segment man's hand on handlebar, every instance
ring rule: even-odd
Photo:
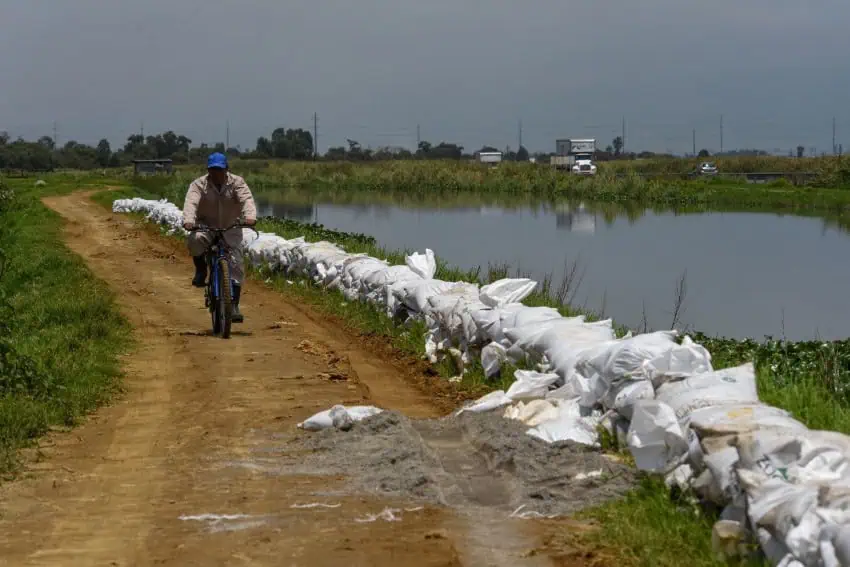
[[[188,231],[190,231],[194,229],[195,228],[195,224],[194,223],[184,222],[183,224],[183,228]]]
[[[250,227],[252,227],[256,225],[257,220],[255,219],[246,219],[244,222],[244,224]]]

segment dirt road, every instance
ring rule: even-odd
[[[366,352],[355,339],[331,330],[276,293],[250,282],[242,298],[247,321],[228,342],[208,335],[209,319],[200,290],[190,288],[191,264],[175,244],[151,235],[130,218],[113,215],[78,194],[50,199],[47,203],[67,220],[67,242],[116,293],[120,307],[134,326],[139,346],[125,357],[127,394],[71,432],[53,434],[39,444],[43,456],[30,464],[23,479],[0,487],[0,565],[110,565],[115,566],[188,565],[552,565],[542,553],[528,553],[539,543],[528,521],[506,519],[500,526],[473,525],[448,508],[356,495],[340,490],[347,481],[342,475],[271,474],[256,464],[256,456],[281,437],[299,435],[295,423],[336,403],[380,405],[416,418],[440,415],[427,395],[402,378],[404,373],[384,355]],[[398,510],[392,516],[374,517],[389,507]]]

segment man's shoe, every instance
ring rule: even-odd
[[[232,319],[231,319],[233,323],[240,323],[244,322],[244,317],[239,309],[239,304],[241,293],[241,285],[233,284],[232,289],[233,290],[231,303],[232,309]]]
[[[203,256],[193,256],[193,261],[195,268],[195,274],[191,284],[195,287],[206,287],[207,268],[205,260]]]

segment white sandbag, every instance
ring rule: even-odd
[[[673,347],[645,363],[643,370],[646,377],[651,380],[656,390],[664,382],[670,379],[685,377],[694,374],[699,374],[713,371],[711,360],[711,355],[705,347],[694,342],[689,336],[685,336],[680,344]]]
[[[484,305],[477,302],[478,292],[478,285],[464,282],[452,282],[452,286],[445,290],[433,295],[428,298],[428,306],[427,311],[431,312],[433,316],[446,325],[460,325],[460,319],[463,312],[471,303],[477,303],[481,306]]]
[[[702,455],[700,461],[705,466],[706,474],[696,483],[695,487],[706,500],[721,504],[733,501],[740,493],[735,468],[738,461],[738,452],[734,446],[727,446]]]
[[[501,319],[502,330],[514,327],[520,327],[543,322],[552,319],[560,320],[564,318],[557,309],[545,306],[531,307],[523,306],[523,308],[508,312],[503,311],[503,315]]]
[[[647,362],[657,358],[677,346],[675,340],[678,334],[676,330],[641,334],[619,341],[600,353],[594,358],[583,361],[577,370],[587,377],[597,374],[608,383],[619,377],[631,376],[642,371],[643,365]]]
[[[499,374],[502,365],[507,359],[506,351],[505,347],[500,344],[495,342],[491,342],[481,350],[481,360],[484,371],[486,377],[490,378]]]
[[[436,272],[436,262],[434,253],[431,249],[426,249],[425,254],[414,253],[405,257],[405,262],[408,267],[422,279],[432,279]]]
[[[371,291],[384,288],[399,281],[406,280],[422,279],[419,275],[414,272],[406,265],[399,265],[397,266],[391,266],[372,272],[361,281],[365,288]]]
[[[329,409],[315,414],[304,421],[297,424],[297,427],[309,431],[316,431],[335,427],[335,425],[345,426],[378,414],[382,412],[382,409],[372,406],[352,406],[348,407],[341,405],[336,405]]]
[[[556,401],[536,399],[526,402],[520,401],[510,405],[506,408],[503,417],[519,421],[530,427],[535,427],[547,421],[559,418],[559,403]]]
[[[626,419],[632,419],[633,407],[639,400],[652,400],[656,395],[651,383],[647,380],[636,380],[628,378],[624,378],[614,382],[608,389],[605,396],[602,401],[604,408],[614,410]]]
[[[546,314],[544,319],[531,321],[529,324],[505,329],[504,334],[511,342],[523,350],[535,352],[542,355],[545,349],[541,339],[543,335],[550,335],[550,331],[555,331],[549,341],[553,343],[559,340],[569,340],[574,333],[580,333],[584,328],[584,316],[566,318],[559,315],[550,317]]]
[[[565,402],[558,405],[558,417],[544,422],[527,431],[528,435],[542,440],[548,443],[553,443],[561,441],[571,441],[590,446],[599,446],[597,429],[601,420],[601,414],[595,414],[584,416],[576,399],[571,402]]]
[[[688,444],[686,436],[672,408],[659,400],[640,400],[633,407],[633,414],[627,438],[627,443],[639,470],[655,472],[667,472],[680,465],[688,453]]]
[[[507,397],[514,401],[544,398],[550,387],[559,378],[557,374],[545,374],[533,371],[523,370],[517,370],[514,375],[516,379],[506,393]]]
[[[490,411],[509,404],[513,401],[501,390],[497,390],[489,393],[457,410],[456,415],[466,412],[471,412],[478,413]]]
[[[501,343],[507,348],[511,344],[504,334],[504,329],[517,326],[517,314],[524,313],[523,320],[528,323],[534,322],[536,317],[542,319],[560,317],[559,313],[550,308],[530,308],[520,303],[502,305],[497,308],[479,310],[472,312],[471,316],[480,330],[489,340]]]
[[[821,533],[820,544],[820,550],[824,563],[824,567],[842,567],[850,565],[850,524],[832,524],[825,527]]]
[[[803,433],[808,430],[805,425],[791,417],[790,412],[774,407],[759,403],[732,403],[698,409],[691,412],[688,425],[701,437],[743,434],[759,430],[778,429],[787,432]]]
[[[505,279],[499,280],[483,287],[481,289],[479,298],[481,302],[490,307],[501,307],[508,304],[520,302],[533,292],[537,285],[537,282],[523,278],[516,279]]]
[[[392,293],[401,305],[405,306],[409,310],[415,313],[421,313],[426,311],[430,308],[428,300],[432,297],[447,291],[458,285],[454,282],[450,282],[434,279],[422,279],[405,282],[392,288]]]
[[[699,374],[665,383],[658,390],[656,394],[657,399],[673,408],[678,419],[686,419],[693,411],[706,407],[733,404],[759,403],[754,368],[752,363],[747,363],[740,366]]]
[[[570,378],[563,382],[564,384],[553,390],[548,391],[545,398],[550,399],[556,399],[569,400],[578,399],[580,404],[586,407],[593,407],[592,404],[584,404],[583,401],[587,395],[590,389],[589,384],[587,379],[577,374],[573,374]]]
[[[390,266],[386,262],[370,257],[363,257],[361,258],[354,258],[347,260],[344,266],[342,279],[344,287],[349,288],[361,288],[363,279]]]
[[[472,314],[482,311],[483,305],[481,302],[476,299],[474,300],[465,300],[459,308],[460,314],[460,330],[467,344],[472,345],[477,345],[484,344],[487,340],[483,330],[479,328]]]
[[[546,350],[545,356],[549,363],[551,370],[562,377],[564,381],[571,381],[573,376],[580,375],[587,378],[590,387],[582,402],[583,406],[592,407],[601,401],[602,396],[607,392],[607,383],[601,389],[596,385],[598,381],[598,375],[594,374],[587,376],[578,371],[580,364],[589,358],[594,356],[610,347],[618,339],[601,340],[597,337],[588,337],[584,340],[574,340],[558,344]]]

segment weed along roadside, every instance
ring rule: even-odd
[[[32,180],[17,181],[12,188],[0,181],[0,335],[0,475],[9,476],[15,472],[20,450],[51,428],[75,425],[80,417],[108,400],[120,388],[118,355],[130,345],[129,326],[120,315],[106,286],[92,276],[81,260],[66,248],[61,239],[62,221],[39,201],[46,194],[73,190],[77,184],[59,182],[58,177],[45,186],[35,186]]]
[[[813,501],[810,496],[825,484],[850,483],[840,472],[846,468],[850,426],[847,393],[847,343],[763,343],[679,336],[674,330],[628,335],[608,321],[594,321],[555,303],[549,290],[533,295],[536,283],[522,278],[507,279],[504,271],[462,273],[440,264],[431,252],[407,254],[382,251],[367,236],[337,234],[319,227],[265,220],[260,239],[246,237],[247,254],[260,275],[361,330],[387,337],[399,348],[427,356],[449,379],[491,392],[462,408],[462,412],[498,412],[527,426],[527,433],[547,443],[559,442],[626,447],[639,468],[652,475],[628,498],[581,514],[599,521],[600,529],[591,536],[623,550],[624,562],[675,565],[691,549],[706,564],[716,564],[715,553],[749,560],[752,548],[761,548],[771,563],[796,561],[812,566],[828,555],[850,561],[841,496],[834,494]],[[123,199],[114,202],[114,211],[142,213],[180,235],[180,210],[165,202]],[[339,423],[351,424],[369,414],[338,408],[305,421],[306,428],[332,427]],[[719,517],[689,503],[688,494],[723,512]],[[684,495],[674,502],[667,493],[667,485]]]

